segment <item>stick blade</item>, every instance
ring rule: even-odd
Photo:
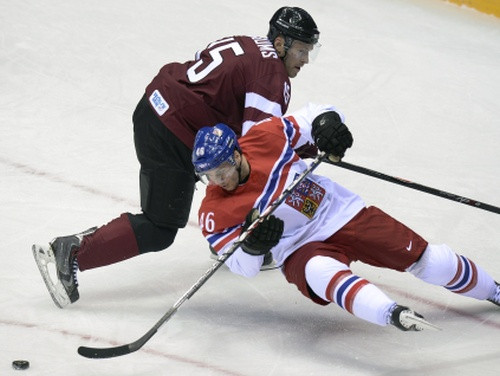
[[[96,348],[81,346],[78,349],[78,354],[84,357],[92,359],[100,359],[111,358],[125,355],[130,353],[133,351],[129,345],[123,345],[121,346],[105,348]]]

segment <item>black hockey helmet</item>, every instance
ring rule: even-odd
[[[281,34],[286,38],[288,37],[294,40],[298,40],[306,43],[315,45],[319,39],[319,31],[316,24],[310,14],[303,9],[298,7],[291,7],[285,6],[278,9],[272,17],[269,23],[270,25],[267,37],[272,43],[275,38]]]

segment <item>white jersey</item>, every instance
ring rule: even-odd
[[[310,105],[286,117],[272,117],[253,126],[246,135],[239,140],[240,146],[250,165],[251,172],[248,181],[229,193],[216,185],[209,185],[199,211],[199,221],[204,235],[217,252],[225,252],[239,236],[246,216],[253,207],[258,208],[261,213],[308,167],[306,162],[299,158],[294,150],[311,141],[311,124],[315,117],[327,110],[337,110],[331,106],[309,104]],[[356,194],[327,178],[319,175],[310,174],[287,198],[272,214],[284,220],[284,231],[280,242],[271,251],[277,264],[282,265],[286,258],[304,244],[316,241],[323,241],[339,230],[365,206],[363,200]],[[262,264],[263,256],[252,256],[238,249],[226,262],[232,272],[246,276],[253,276],[258,273]]]

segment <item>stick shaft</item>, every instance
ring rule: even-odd
[[[427,193],[464,204],[495,213],[500,214],[500,208],[486,203],[455,194],[430,187],[397,177],[392,176],[373,170],[364,167],[341,161],[342,162],[328,162],[339,167],[357,172],[373,177],[386,181],[407,187]]]

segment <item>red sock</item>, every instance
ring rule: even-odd
[[[99,228],[92,234],[84,238],[77,254],[77,258],[80,271],[104,266],[126,260],[139,254],[137,242],[127,214],[122,214],[121,216],[113,220],[107,224]]]

